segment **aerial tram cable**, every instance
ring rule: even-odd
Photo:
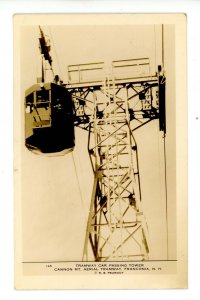
[[[157,49],[156,35],[156,26],[154,23],[154,61],[155,73],[157,69],[156,60],[157,51],[156,47]]]
[[[167,165],[166,152],[166,130],[163,130],[163,137],[162,135],[163,140],[163,144],[164,162],[164,179],[165,205],[165,219],[166,233],[167,255],[167,259],[169,258],[168,255],[169,255],[168,252],[169,247],[168,242],[169,237],[168,236],[168,204],[167,185],[167,170],[166,163]],[[161,27],[161,55],[162,71],[163,73],[165,72],[164,67],[164,24],[162,24]],[[157,41],[156,26],[154,23],[154,45],[155,65],[155,69],[156,67],[157,47]],[[158,133],[158,145],[159,145],[159,131]],[[161,183],[161,175],[160,178],[160,187],[162,186]],[[158,150],[160,153],[160,147],[158,146]],[[165,78],[165,74],[164,73],[164,78]]]
[[[165,190],[166,208],[166,225],[167,243],[167,258],[168,260],[168,255],[169,243],[168,238],[169,240],[168,233],[168,202],[167,185],[167,165],[166,148],[166,133],[164,130],[163,134],[164,146],[164,169],[165,175],[164,173],[165,186]],[[164,24],[162,24],[162,29],[161,27],[162,33],[161,32],[162,37],[162,61],[163,71],[164,69]]]
[[[72,153],[72,158],[75,171],[77,182],[79,192],[81,201],[81,205],[83,209],[84,214],[84,218],[86,222],[87,220],[87,216],[84,203],[83,196],[82,194],[80,182],[77,169],[75,159],[73,151]],[[48,28],[48,29],[51,40],[53,47],[57,63],[57,65],[62,79],[63,77],[63,76],[59,61],[55,45],[52,34],[50,27],[49,25]]]
[[[87,222],[87,215],[85,206],[83,196],[82,194],[80,182],[77,169],[74,155],[74,152],[72,152],[72,156],[73,162],[74,167],[77,181],[79,193],[80,194],[81,204],[83,211],[84,217],[84,221]]]
[[[62,79],[64,78],[62,72],[59,61],[57,53],[55,44],[53,38],[50,26],[48,26],[48,29],[52,43],[55,55],[56,61],[57,61],[57,65],[59,70],[60,75]]]
[[[50,41],[46,39],[42,29],[40,25],[39,28],[40,33],[39,44],[40,44],[39,46],[42,57],[42,82],[45,82],[46,69],[46,65],[44,68],[44,63],[46,63],[48,61],[50,69],[52,72],[54,78],[54,71],[52,65],[52,61],[53,61],[49,52],[50,52]]]

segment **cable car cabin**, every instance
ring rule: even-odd
[[[25,104],[26,110],[25,131],[26,139],[25,143],[28,149],[32,150],[33,152],[52,153],[59,152],[63,153],[64,150],[72,150],[74,146],[74,130],[73,109],[73,105],[70,93],[66,89],[65,87],[52,83],[45,83],[43,87],[38,84],[31,86],[25,93]]]

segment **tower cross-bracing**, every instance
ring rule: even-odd
[[[86,231],[83,260],[108,261],[139,260],[147,260],[149,255],[148,229],[143,211],[142,204],[137,144],[133,132],[154,119],[159,119],[160,130],[165,133],[165,77],[159,65],[157,74],[150,74],[149,58],[136,59],[116,61],[112,62],[112,67],[106,71],[103,63],[76,65],[68,67],[69,84],[65,87],[71,92],[74,105],[75,115],[74,125],[89,131],[88,143],[88,150],[94,174],[94,181]],[[88,80],[88,74],[92,74],[92,80]]]

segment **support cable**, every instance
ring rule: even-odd
[[[166,136],[165,131],[163,136],[164,144],[164,167],[165,175],[164,173],[165,180],[165,189],[166,207],[166,226],[167,244],[167,260],[168,258],[168,250],[169,243],[168,238],[169,240],[168,233],[168,202],[167,185],[167,169],[166,164],[167,166],[166,149]],[[164,71],[164,24],[162,24],[162,34],[161,32],[162,38],[162,67]],[[165,108],[166,110],[166,107]]]
[[[45,82],[46,72],[46,65],[44,69],[44,65],[43,64],[44,64],[46,60],[48,60],[50,68],[51,72],[52,70],[53,77],[55,76],[54,73],[54,71],[52,65],[52,59],[50,55],[49,56],[49,51],[50,51],[48,48],[47,52],[48,50],[48,57],[46,57],[45,59],[44,54],[45,53],[41,52],[43,54],[42,58],[42,82]],[[46,41],[45,36],[41,27],[40,25],[39,28],[39,29],[41,37],[43,38],[45,42],[45,46],[43,47],[46,47]],[[41,44],[40,46],[40,50],[43,51],[42,48]]]
[[[81,205],[83,209],[84,217],[84,219],[87,223],[87,218],[86,211],[83,199],[83,197],[82,193],[79,179],[76,165],[73,151],[72,154],[72,155],[74,167],[77,180],[78,188],[80,196],[81,201]]]
[[[166,144],[165,133],[164,135],[164,167],[165,175],[164,173],[165,181],[165,190],[166,206],[166,226],[167,242],[167,260],[168,258],[168,245],[169,247],[168,238],[168,201],[167,186],[167,172],[166,163],[167,165],[166,156]]]
[[[156,58],[157,54],[157,50],[156,35],[156,26],[154,23],[154,52],[155,58],[154,56],[155,69],[155,73],[157,71]]]
[[[164,24],[162,24],[162,64],[164,70]]]
[[[62,79],[63,79],[63,76],[59,61],[55,45],[52,34],[50,27],[49,25],[48,28],[49,32],[53,47],[57,63],[60,74]]]

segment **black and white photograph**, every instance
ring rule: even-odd
[[[133,15],[89,15],[45,15],[15,16],[16,42],[18,49],[16,56],[16,70],[18,86],[18,92],[15,97],[16,117],[18,124],[18,135],[15,158],[20,170],[16,181],[19,189],[15,202],[15,210],[18,217],[16,223],[16,245],[15,259],[17,267],[15,279],[20,288],[31,288],[31,283],[25,284],[33,275],[36,282],[40,275],[46,277],[47,281],[53,276],[65,277],[64,282],[73,276],[83,281],[85,276],[91,276],[91,283],[87,282],[82,288],[105,287],[148,288],[152,279],[147,282],[144,278],[154,278],[153,288],[178,288],[187,286],[187,259],[186,242],[187,238],[186,199],[178,197],[178,190],[185,188],[176,186],[180,173],[176,163],[181,154],[177,152],[177,140],[179,149],[182,142],[184,154],[184,139],[177,135],[177,108],[182,97],[182,110],[186,109],[184,87],[180,90],[180,82],[185,80],[185,15],[181,14]],[[78,288],[78,283],[63,284],[62,288]],[[116,282],[108,283],[118,275],[123,282],[117,286]],[[34,283],[33,288],[48,287],[39,283]],[[177,51],[180,47],[183,51],[177,56]],[[129,275],[130,279],[125,284],[125,277]],[[135,283],[130,280],[139,277]],[[91,287],[93,278],[95,283]]]

